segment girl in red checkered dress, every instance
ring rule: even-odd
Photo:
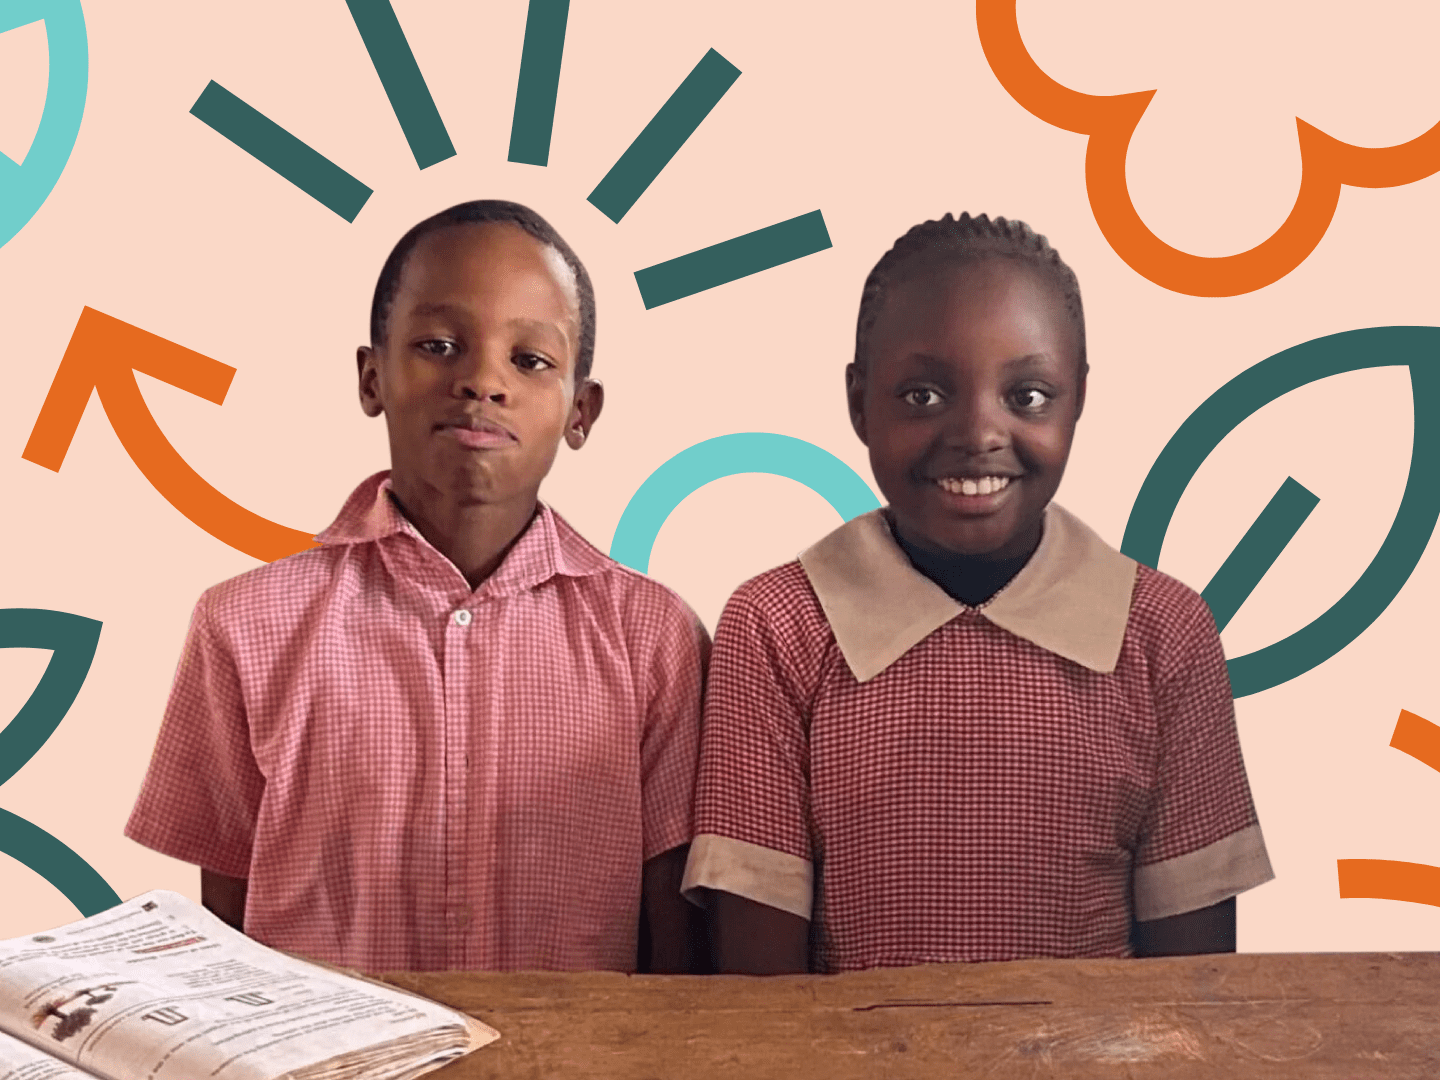
[[[1085,401],[1087,365],[1079,283],[1056,252],[1022,222],[949,216],[912,228],[873,269],[862,293],[855,360],[845,371],[851,418],[888,506],[847,523],[790,563],[744,584],[729,601],[717,630],[705,710],[694,838],[684,884],[688,896],[712,909],[720,970],[753,973],[827,971],[932,962],[1234,951],[1236,894],[1273,877],[1246,780],[1219,634],[1202,599],[1184,585],[1117,552],[1053,501]]]

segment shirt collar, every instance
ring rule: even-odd
[[[977,611],[990,622],[1053,653],[1102,674],[1114,671],[1124,639],[1136,569],[1135,561],[1112,548],[1075,516],[1052,502],[1045,511],[1039,548],[1008,586]],[[969,609],[913,568],[894,539],[882,511],[873,511],[844,524],[800,555],[800,562],[832,628],[844,659],[859,683],[874,678],[945,623]]]
[[[581,537],[560,515],[541,502],[534,518],[494,573],[482,583],[478,592],[511,593],[531,588],[557,575],[579,577],[605,572],[617,565]],[[394,536],[406,536],[449,564],[448,560],[431,546],[404,516],[392,498],[389,470],[368,477],[352,492],[333,523],[315,537],[321,544],[337,546],[381,541]]]

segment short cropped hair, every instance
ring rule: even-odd
[[[405,263],[417,243],[428,234],[445,228],[464,224],[501,223],[515,226],[556,251],[574,274],[579,304],[580,337],[574,377],[577,383],[588,377],[593,363],[596,328],[596,305],[593,287],[587,271],[576,254],[555,229],[536,212],[521,204],[500,200],[477,200],[453,206],[417,224],[398,241],[382,268],[373,296],[370,319],[371,346],[383,344],[389,318]]]
[[[1077,277],[1046,239],[1021,221],[1000,217],[990,220],[984,213],[975,218],[964,212],[958,219],[947,213],[943,218],[914,226],[881,258],[867,278],[863,288],[857,328],[855,363],[864,370],[869,339],[889,287],[904,277],[900,272],[911,261],[927,257],[942,265],[971,262],[993,257],[1016,259],[1032,267],[1055,286],[1077,331],[1080,371],[1088,370],[1083,311]]]

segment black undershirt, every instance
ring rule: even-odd
[[[919,546],[902,535],[892,518],[890,522],[892,534],[914,568],[939,586],[952,598],[972,607],[978,606],[992,597],[1015,577],[1028,561],[1033,552],[1011,559],[991,560],[945,552]]]

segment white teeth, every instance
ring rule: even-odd
[[[971,496],[995,494],[1007,487],[1010,481],[1010,477],[994,477],[989,476],[977,478],[962,478],[946,477],[935,481],[940,487],[950,493]]]

